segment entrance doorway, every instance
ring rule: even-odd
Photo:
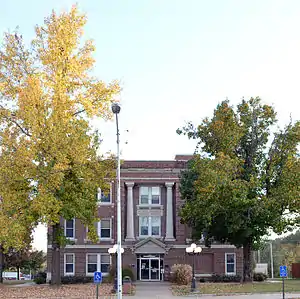
[[[137,262],[138,266],[138,278],[142,281],[158,281],[162,280],[163,259],[158,255],[142,255],[138,258]]]

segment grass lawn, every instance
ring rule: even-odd
[[[20,299],[38,299],[36,298],[51,299],[96,299],[96,286],[93,284],[82,284],[64,285],[58,288],[47,285],[20,286],[17,287],[7,284],[3,284],[5,285],[0,286],[0,298],[11,299],[11,298]],[[112,285],[107,283],[99,285],[99,297],[108,299],[111,298],[116,298],[116,295],[112,294],[111,295]],[[132,291],[135,292],[134,286]]]
[[[282,291],[282,282],[254,282],[252,283],[243,284],[235,283],[197,283],[197,289],[203,294],[215,294],[217,295],[235,293],[274,293]],[[285,280],[285,292],[300,292],[300,280]],[[190,293],[190,285],[186,286],[179,286],[173,285],[172,290],[174,295],[185,295]]]
[[[29,283],[33,282],[33,280],[4,280],[3,283],[7,285],[18,285],[22,284]]]

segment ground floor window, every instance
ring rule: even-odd
[[[100,271],[104,274],[108,274],[111,263],[111,259],[109,254],[87,254],[86,259],[86,273],[88,276],[92,276],[96,271]]]
[[[236,273],[236,257],[235,253],[225,253],[225,273],[228,275],[235,275]]]
[[[74,275],[75,263],[75,255],[72,253],[68,253],[64,255],[64,274],[65,276],[69,276]]]

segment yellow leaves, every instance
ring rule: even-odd
[[[94,65],[93,53],[96,49],[91,39],[82,43],[83,28],[87,20],[86,16],[80,13],[75,5],[70,11],[59,14],[53,12],[45,21],[43,25],[36,27],[36,36],[32,42],[33,51],[25,48],[21,36],[13,34],[6,34],[3,46],[0,50],[0,139],[1,143],[0,170],[0,194],[6,198],[6,213],[11,213],[17,206],[27,216],[16,224],[25,228],[35,221],[41,221],[52,224],[58,222],[60,216],[64,214],[73,215],[77,213],[87,220],[92,215],[89,211],[95,207],[94,186],[103,183],[105,177],[111,176],[114,164],[104,163],[102,159],[97,158],[96,148],[93,144],[93,135],[89,121],[94,117],[111,118],[110,104],[121,90],[116,80],[108,84],[90,75]],[[71,176],[73,180],[69,189],[73,197],[69,199],[69,194],[59,198],[57,194],[68,185],[67,181]],[[84,182],[78,183],[78,178],[84,178]]]

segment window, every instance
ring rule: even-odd
[[[150,204],[148,205],[155,204],[160,204],[160,187],[140,187],[140,204]]]
[[[103,273],[109,273],[110,263],[110,255],[108,254],[101,254],[100,257],[101,266],[100,271]]]
[[[146,236],[153,236],[155,237],[160,236],[161,226],[161,217],[159,216],[141,216],[140,218],[139,216],[140,235],[141,237]]]
[[[229,275],[235,275],[236,273],[236,258],[235,253],[225,253],[225,273]]]
[[[104,274],[108,274],[111,263],[111,259],[109,254],[87,254],[86,259],[86,274],[87,276],[91,276],[94,275],[94,272],[99,271],[100,271]]]
[[[152,219],[150,219],[151,225],[151,235],[154,236],[160,236],[160,227],[161,217],[157,216],[153,217],[154,216],[149,217]]]
[[[110,204],[111,202],[112,186],[112,184],[110,184],[110,189],[108,193],[101,190],[101,188],[98,188],[97,193],[97,201],[102,204]]]
[[[149,225],[148,223],[149,217],[141,217],[139,218],[140,230],[140,236],[148,236],[149,234]]]
[[[111,219],[101,219],[101,220],[98,224],[98,234],[100,239],[111,239],[111,231],[112,223]]]
[[[76,238],[75,237],[75,219],[70,219],[72,220],[65,220],[65,237],[72,239]]]
[[[88,254],[87,257],[87,273],[92,273],[97,272],[97,263],[98,265],[97,260],[97,254]]]
[[[64,257],[64,274],[65,276],[70,275],[74,275],[75,254],[65,254]]]

